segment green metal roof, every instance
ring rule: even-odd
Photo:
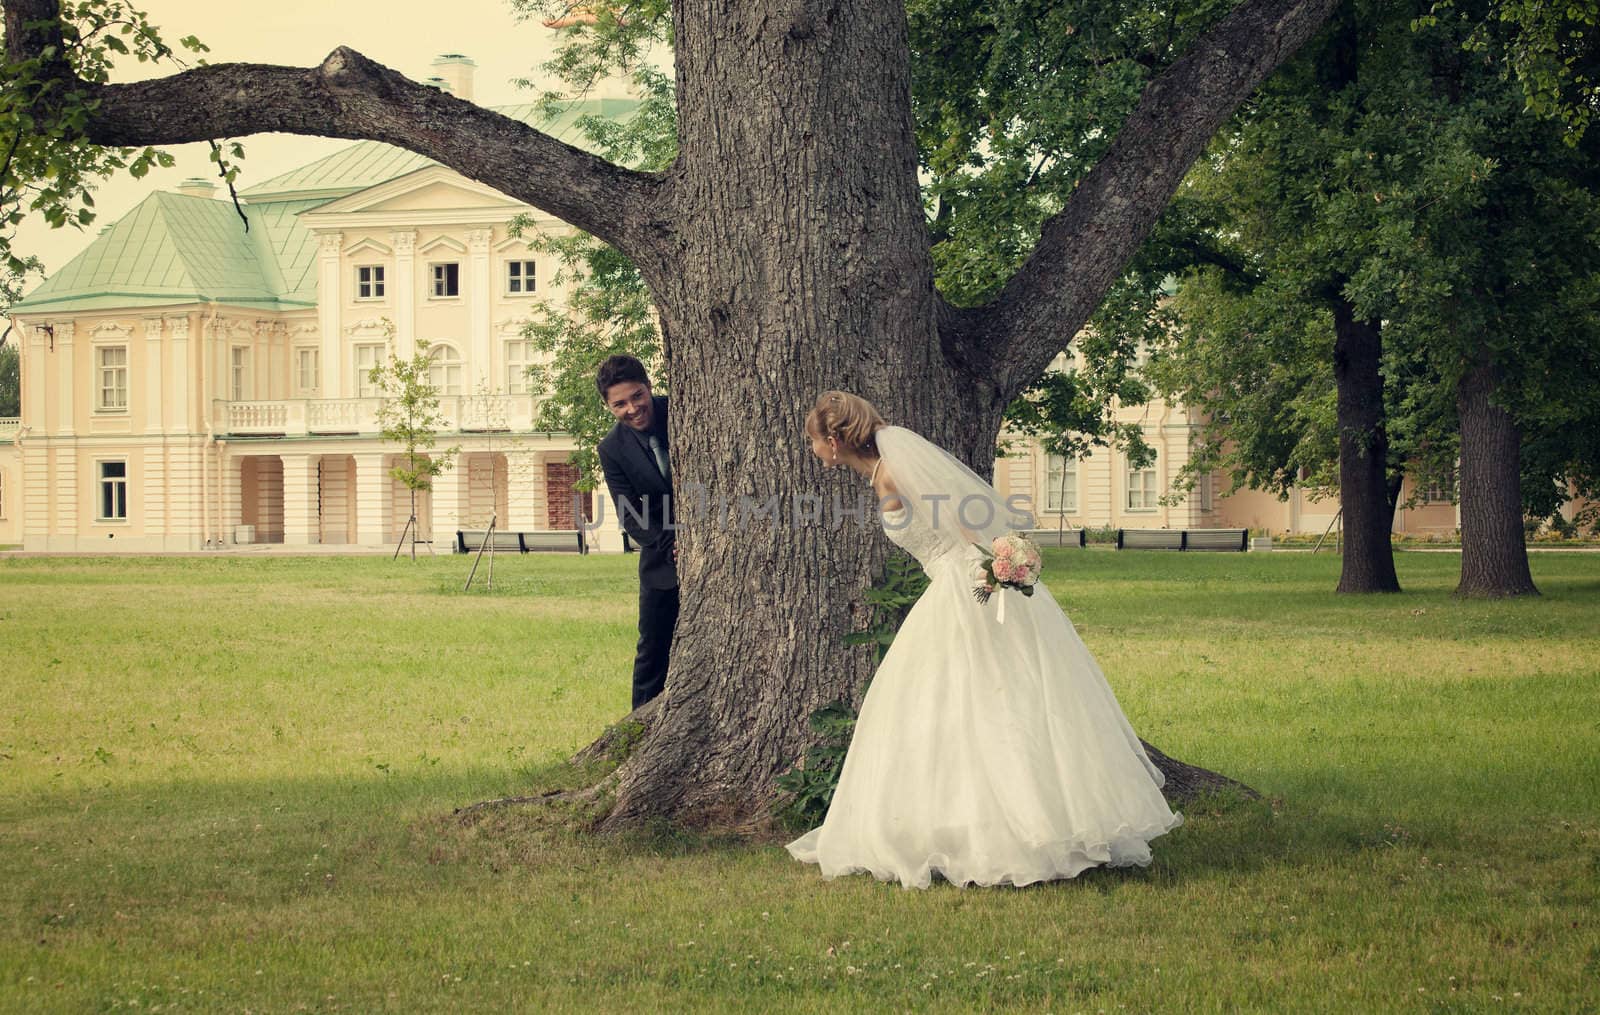
[[[317,305],[316,241],[297,219],[304,211],[436,163],[385,143],[362,142],[240,192],[249,221],[248,233],[231,202],[162,192],[152,194],[11,308],[12,313],[54,313],[106,309],[134,309],[205,301],[280,311]],[[598,99],[572,103],[554,120],[544,120],[534,104],[500,107],[495,111],[538,127],[572,144],[582,140],[576,121],[592,114],[620,120],[638,108],[635,100]]]
[[[282,217],[265,206],[254,213],[266,227],[249,235],[230,202],[156,191],[100,235],[86,249],[12,307],[12,312],[84,310],[122,307],[135,308],[194,302],[220,302],[265,308],[284,308],[288,305],[314,305],[316,295],[289,290],[280,280],[283,274],[270,247],[271,220]],[[292,260],[299,254],[296,241],[285,243],[279,241]]]

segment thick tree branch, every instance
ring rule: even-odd
[[[1146,236],[1206,143],[1250,93],[1316,31],[1340,0],[1250,0],[1201,38],[1192,50],[1149,85],[1111,147],[1060,212],[1046,222],[1038,247],[993,303],[977,313],[944,314],[946,351],[962,364],[987,364],[1001,397],[1014,397],[1065,347],[1086,322]]]
[[[251,64],[218,64],[132,84],[98,85],[75,80],[62,60],[51,61],[50,73],[98,102],[86,129],[86,141],[105,146],[162,145],[271,132],[380,141],[413,151],[577,226],[631,254],[648,254],[643,238],[654,210],[657,178],[620,167],[517,121],[413,80],[343,46],[314,69]],[[8,55],[13,61],[39,57],[52,42],[59,47],[59,0],[5,0]]]

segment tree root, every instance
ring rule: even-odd
[[[1249,799],[1260,799],[1260,794],[1251,787],[1215,772],[1175,760],[1141,739],[1142,744],[1151,762],[1162,772],[1166,779],[1162,793],[1169,803],[1176,805],[1185,804],[1199,797],[1220,793],[1234,793]]]

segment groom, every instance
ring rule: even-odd
[[[679,609],[675,532],[672,528],[672,483],[667,441],[668,398],[654,395],[644,365],[634,357],[618,355],[606,359],[597,370],[596,384],[600,397],[617,422],[598,446],[598,457],[619,518],[627,535],[640,547],[639,637],[633,674],[632,705],[636,709],[660,694],[664,687],[671,644]]]

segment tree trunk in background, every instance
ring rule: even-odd
[[[1343,513],[1344,540],[1341,577],[1336,591],[1343,593],[1399,592],[1400,588],[1394,564],[1391,540],[1393,505],[1386,474],[1388,452],[1380,366],[1382,347],[1378,323],[1355,319],[1353,307],[1340,296],[1333,305],[1336,333],[1334,371],[1337,387],[1337,422],[1339,438],[1340,495]]]
[[[1521,432],[1509,413],[1491,400],[1498,384],[1494,366],[1485,353],[1458,381],[1457,399],[1461,438],[1458,492],[1461,511],[1462,570],[1456,595],[1498,597],[1539,594],[1531,577],[1523,518],[1521,486]]]

